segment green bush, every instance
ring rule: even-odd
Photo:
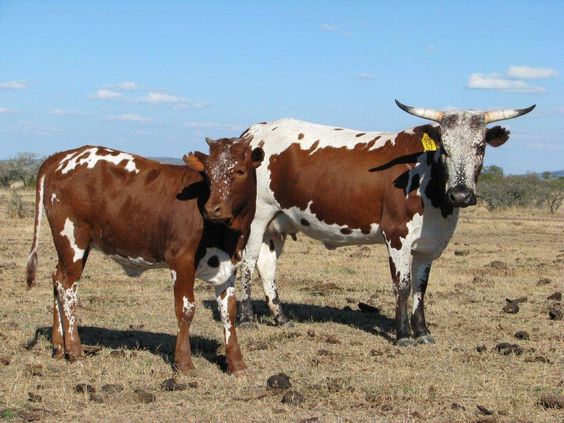
[[[23,200],[23,198],[17,189],[13,189],[8,203],[7,212],[8,217],[13,218],[23,218],[28,216],[28,209],[26,205]]]

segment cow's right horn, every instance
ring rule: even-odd
[[[440,123],[445,113],[431,109],[417,108],[408,106],[403,104],[396,99],[395,101],[398,106],[403,110],[410,114],[426,119],[432,120]]]

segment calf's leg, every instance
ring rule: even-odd
[[[275,279],[277,260],[281,253],[285,242],[285,235],[268,234],[265,238],[263,242],[257,263],[257,269],[261,278],[266,299],[270,310],[278,326],[285,326],[289,327],[293,326],[283,311],[278,294]]]
[[[237,377],[244,376],[246,367],[243,361],[237,338],[235,327],[237,308],[234,286],[235,276],[233,274],[225,284],[216,286],[215,290],[217,303],[224,329],[225,346],[228,369],[231,374]]]
[[[175,369],[180,371],[186,373],[194,368],[191,357],[191,349],[189,337],[190,326],[195,313],[194,285],[195,271],[193,264],[184,265],[171,268],[171,275],[173,279],[174,286],[175,306],[175,312],[178,324],[178,332],[176,340],[174,362]]]

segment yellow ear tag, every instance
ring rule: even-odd
[[[435,151],[437,150],[437,146],[434,140],[426,133],[425,132],[421,140],[424,150],[425,151]]]

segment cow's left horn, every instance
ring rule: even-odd
[[[431,109],[417,108],[408,106],[403,104],[396,99],[395,101],[398,106],[403,110],[410,114],[426,119],[432,120],[440,123],[445,113]]]
[[[205,138],[206,143],[210,146],[212,146],[212,144],[216,141],[208,137]]]
[[[485,124],[497,121],[509,119],[517,117],[528,113],[534,109],[536,105],[531,106],[523,109],[515,109],[497,110],[485,112],[484,117]]]

